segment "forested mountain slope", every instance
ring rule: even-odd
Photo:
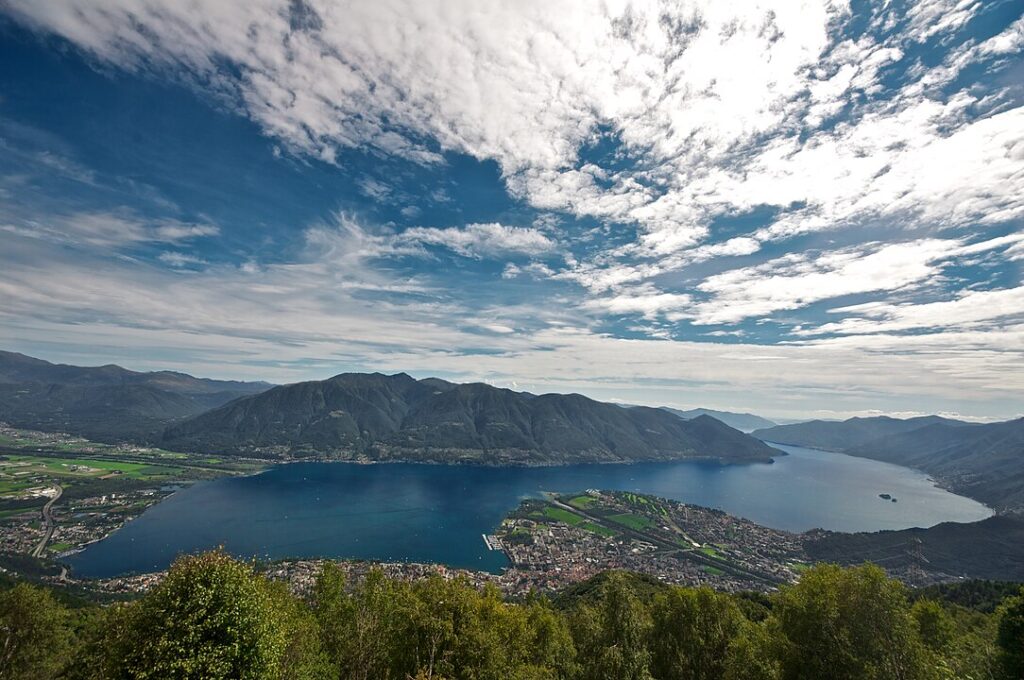
[[[405,374],[388,375],[348,373],[325,380],[286,385],[226,405],[168,428],[163,440],[165,446],[184,450],[297,455],[312,453],[385,460],[393,459],[465,462],[550,464],[579,461],[634,461],[706,457],[734,461],[767,461],[780,452],[706,415],[686,421],[659,409],[642,407],[623,408],[574,394],[531,395],[478,383],[458,385],[433,379],[416,380]]]

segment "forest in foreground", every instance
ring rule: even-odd
[[[670,587],[625,572],[607,572],[552,599],[533,597],[509,603],[495,588],[475,589],[466,582],[433,577],[411,582],[396,581],[374,572],[358,583],[347,583],[341,571],[328,564],[310,593],[296,597],[284,584],[266,579],[251,564],[215,552],[178,559],[163,582],[138,600],[104,606],[71,600],[56,591],[25,583],[6,583],[0,593],[0,679],[242,678],[253,679],[435,680],[674,679],[933,679],[1014,680],[1024,677],[1024,591],[1006,596],[1007,588],[982,582],[910,591],[875,566],[845,568],[822,564],[807,571],[798,583],[773,594],[726,594],[703,588]]]

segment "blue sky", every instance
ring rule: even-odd
[[[170,0],[5,0],[0,16],[0,345],[55,361],[185,370],[198,375],[287,382],[354,370],[404,371],[537,391],[573,391],[626,402],[750,410],[776,417],[938,412],[981,418],[1012,418],[1024,412],[1024,7],[1019,2],[725,3],[358,2]]]

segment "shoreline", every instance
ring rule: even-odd
[[[246,555],[230,553],[237,559],[256,565],[263,571],[305,565],[331,563],[351,568],[358,566],[391,570],[425,571],[442,575],[466,574],[488,580],[499,581],[506,576],[513,575],[522,570],[514,561],[501,540],[504,524],[521,509],[523,500],[520,505],[506,513],[497,527],[480,536],[489,551],[496,551],[504,555],[508,563],[496,570],[460,566],[440,561],[388,557],[376,558],[345,556],[332,557],[321,555],[290,555],[275,557],[268,555]],[[793,536],[804,541],[831,536],[877,536],[908,531],[926,531],[942,524],[953,524],[965,527],[983,523],[995,516],[969,522],[941,522],[928,528],[914,527],[903,529],[880,529],[872,531],[838,531],[815,528],[797,532],[778,529],[717,509],[676,500],[653,497],[665,502],[723,514],[737,521],[754,524],[764,529]],[[136,590],[118,590],[117,583],[156,583],[168,572],[165,568],[160,570],[124,573],[107,577],[74,577],[73,572],[62,575],[56,582],[67,582],[92,587],[105,592],[140,592]],[[559,497],[554,493],[544,491],[537,498],[552,503]],[[194,552],[181,552],[179,556],[206,552],[202,550]],[[61,559],[53,559],[56,564],[68,567]],[[579,493],[590,493],[589,489]],[[621,493],[601,491],[600,493]]]
[[[358,465],[377,465],[400,464],[489,468],[544,468],[567,467],[582,465],[628,465],[651,464],[670,464],[692,462],[715,463],[721,466],[742,465],[771,465],[776,463],[775,456],[765,459],[733,460],[717,456],[696,456],[683,458],[628,460],[581,460],[568,462],[542,461],[506,461],[496,462],[465,460],[442,461],[401,458],[384,459],[350,458],[317,457],[282,459],[239,458],[248,462],[264,464],[268,466],[303,463],[338,463]],[[232,476],[248,476],[261,473],[266,470],[258,470],[238,474]],[[787,452],[779,451],[779,456],[788,456]],[[192,455],[209,455],[207,454],[188,454]]]
[[[786,446],[847,456],[859,459],[872,461],[918,472],[925,476],[928,481],[935,487],[956,495],[976,502],[992,512],[992,516],[1024,516],[1024,507],[997,507],[990,505],[988,501],[965,492],[956,485],[955,481],[916,466],[911,466],[867,456],[857,455],[839,450],[764,440],[765,443]]]

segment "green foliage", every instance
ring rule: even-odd
[[[333,669],[329,657],[324,648],[321,629],[313,611],[300,600],[292,595],[283,583],[272,583],[268,585],[272,605],[279,617],[279,624],[284,630],[286,645],[279,661],[280,677],[290,680],[318,680],[331,676]]]
[[[898,582],[888,579],[880,568],[873,566],[844,569],[831,565],[823,565],[807,571],[797,585],[784,589],[776,599],[773,614],[784,640],[782,659],[783,677],[789,679],[879,680],[894,678],[920,678],[926,676],[925,658],[917,629],[911,616],[904,587]]]
[[[657,677],[685,680],[710,680],[722,678],[728,647],[740,633],[744,617],[732,598],[705,587],[697,589],[673,588],[655,602],[653,613],[654,625],[651,643],[653,654],[652,670]]]
[[[575,652],[566,622],[544,599],[520,605],[507,604],[494,587],[478,592],[466,582],[433,577],[411,584],[389,581],[378,571],[371,572],[361,584],[348,590],[340,569],[327,565],[314,588],[313,606],[336,677],[359,680],[417,677],[483,680],[511,678],[532,679],[567,677]]]
[[[47,591],[24,583],[20,583],[5,591],[0,593],[0,680],[30,679],[39,680],[56,677],[64,661],[69,646],[68,613]]]
[[[760,623],[744,622],[740,633],[733,640],[728,649],[724,662],[723,680],[779,680],[782,676],[781,650],[782,640],[776,623],[773,619]]]
[[[160,586],[133,603],[68,610],[42,588],[0,581],[0,628],[3,634],[0,679],[115,680],[125,678],[340,680],[710,680],[894,679],[903,680],[1020,680],[1024,653],[1024,595],[1009,599],[992,615],[945,601],[919,598],[911,606],[904,587],[874,567],[847,569],[827,565],[810,568],[798,584],[771,595],[726,593],[665,585],[628,572],[607,572],[561,595],[557,609],[547,599],[531,596],[517,603],[506,601],[497,589],[434,576],[410,583],[390,579],[375,570],[353,585],[336,566],[327,564],[306,600],[292,595],[284,584],[269,581],[245,564],[218,553],[180,559]]]
[[[953,624],[949,616],[939,603],[932,600],[922,599],[914,603],[911,612],[916,622],[922,642],[933,651],[940,651],[944,649],[952,642],[954,633]]]
[[[90,659],[96,677],[145,679],[170,678],[276,678],[288,647],[287,632],[288,615],[274,605],[280,595],[273,593],[266,580],[254,575],[250,566],[238,562],[218,551],[200,556],[182,558],[172,567],[166,579],[150,593],[136,603],[113,607],[108,615],[101,638],[90,650],[97,658]]]
[[[1020,595],[1009,599],[1000,609],[997,641],[1000,651],[1000,659],[1003,670],[1007,679],[1015,679],[1024,678],[1024,588]]]
[[[980,612],[987,613],[993,613],[1006,598],[1014,596],[1020,591],[1021,585],[1015,583],[977,579],[970,579],[953,583],[932,585],[916,590],[911,599],[929,599],[948,604],[953,604]]]
[[[596,606],[584,604],[574,614],[572,621],[573,633],[581,662],[582,678],[619,678],[623,680],[647,680],[652,677],[649,669],[651,656],[647,643],[652,623],[648,609],[638,598],[624,575],[620,573],[611,573],[604,585],[601,600]]]

